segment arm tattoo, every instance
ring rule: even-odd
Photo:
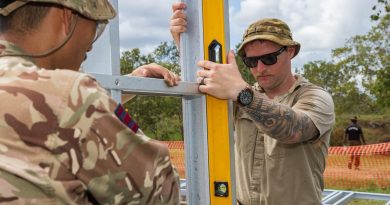
[[[251,105],[246,107],[242,107],[243,110],[249,114],[259,128],[265,133],[271,137],[281,142],[286,143],[295,143],[309,140],[318,137],[319,133],[318,129],[316,127],[312,121],[307,115],[302,112],[296,111],[286,105],[276,103],[266,98],[265,94],[254,92],[254,99]]]

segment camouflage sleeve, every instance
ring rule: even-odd
[[[121,122],[114,113],[117,104],[95,80],[87,75],[79,78],[71,89],[67,108],[65,108],[61,122],[61,127],[71,128],[73,136],[69,139],[71,146],[61,151],[69,153],[69,159],[64,158],[63,162],[72,173],[86,185],[92,198],[101,204],[179,204],[179,183],[178,174],[171,164],[168,150],[166,146],[147,137],[139,130],[135,133]],[[57,153],[60,157],[62,153]]]

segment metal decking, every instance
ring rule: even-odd
[[[390,194],[369,193],[367,192],[359,192],[340,190],[326,189],[323,191],[323,195],[322,204],[325,205],[346,205],[351,201],[354,199],[363,199],[374,200],[383,201],[383,205],[390,205]],[[180,198],[182,202],[185,202],[186,198],[186,180],[181,178],[180,183]],[[186,203],[181,203],[184,204]]]
[[[361,199],[378,200],[383,201],[385,205],[390,205],[390,194],[369,193],[367,192],[358,192],[339,190],[325,189],[323,193],[324,197],[322,201],[323,205],[344,205],[348,204],[351,200],[356,199]]]

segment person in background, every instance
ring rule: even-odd
[[[351,123],[345,130],[344,140],[344,144],[348,144],[350,146],[357,146],[364,145],[366,144],[362,129],[357,123],[357,117],[355,116],[350,119]],[[351,153],[350,159],[348,163],[348,168],[351,169],[353,164],[355,165],[355,170],[359,170],[360,162],[360,152],[359,154],[360,149],[358,148],[359,149],[354,149],[352,155]]]
[[[154,204],[179,204],[179,177],[171,163],[167,146],[145,136],[123,107],[112,99],[107,91],[100,86],[92,76],[79,72],[79,67],[104,29],[109,20],[115,17],[116,13],[108,0],[83,1],[77,0],[1,0],[0,5],[0,172],[0,204]],[[133,72],[133,76],[164,78],[169,85],[176,85],[180,78],[158,65],[154,64],[140,67]]]
[[[227,64],[220,64],[205,60],[198,61],[198,66],[205,69],[198,70],[197,74],[200,82],[199,88],[201,92],[222,99],[232,100],[236,103],[234,124],[236,140],[235,145],[235,158],[237,201],[238,205],[248,205],[293,204],[306,205],[321,204],[322,194],[324,187],[323,175],[332,127],[335,121],[334,105],[331,95],[322,88],[311,83],[303,77],[292,73],[291,66],[292,59],[299,53],[300,44],[293,40],[289,26],[279,19],[265,18],[252,23],[244,33],[242,42],[237,52],[258,83],[251,85],[244,81],[238,69],[233,51],[229,52],[227,58]],[[179,45],[179,35],[186,30],[187,21],[184,9],[187,6],[183,3],[174,3],[170,30],[177,45]]]

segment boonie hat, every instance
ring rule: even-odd
[[[283,46],[295,46],[295,52],[293,58],[299,53],[300,47],[300,43],[293,40],[292,35],[290,29],[286,23],[278,19],[272,18],[267,18],[255,22],[251,24],[245,32],[243,36],[243,41],[239,48],[237,52],[239,56],[244,57],[245,55],[244,47],[246,44],[255,40],[268,40]]]
[[[0,15],[6,16],[8,15],[17,9],[30,2],[34,2],[47,3],[57,4],[75,11],[85,17],[96,21],[107,20],[111,19],[115,17],[116,13],[114,9],[108,0],[0,0]]]

